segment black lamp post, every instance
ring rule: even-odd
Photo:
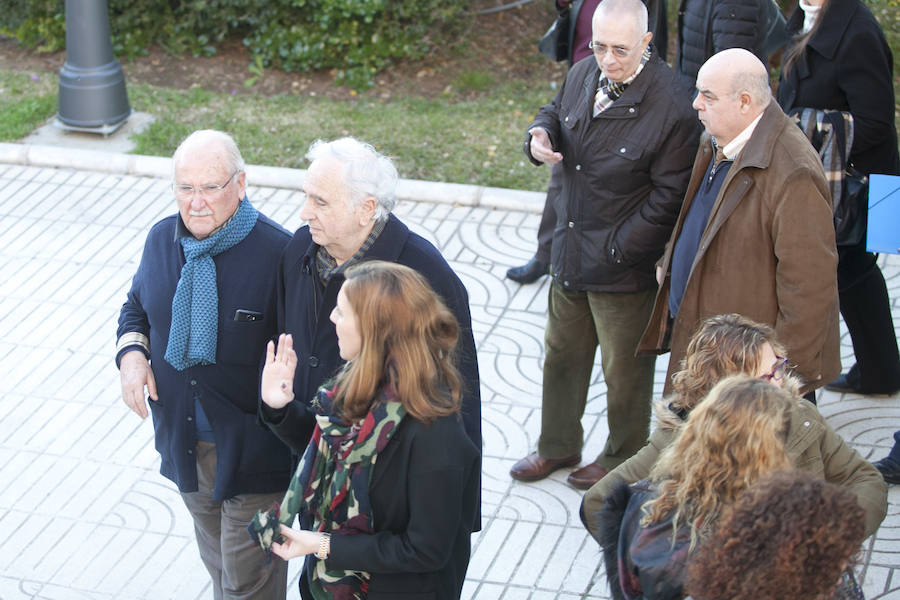
[[[132,111],[128,101],[123,72],[121,66],[113,56],[110,35],[107,0],[65,0],[66,31],[66,60],[60,71],[57,125],[63,129],[108,135],[120,127],[128,118]]]

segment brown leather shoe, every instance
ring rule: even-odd
[[[577,489],[586,490],[593,486],[594,484],[608,474],[610,470],[596,463],[591,463],[570,473],[567,478],[568,483]]]
[[[510,470],[511,477],[517,480],[524,481],[537,481],[545,478],[555,471],[561,468],[574,466],[580,463],[581,459],[580,454],[558,459],[550,459],[542,457],[536,452],[535,452],[516,462]]]

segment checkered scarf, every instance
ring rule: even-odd
[[[634,74],[621,82],[611,82],[602,72],[599,78],[598,89],[595,96],[594,111],[592,116],[596,116],[605,110],[616,101],[641,72],[651,55],[651,47],[648,45],[642,54],[641,61]]]

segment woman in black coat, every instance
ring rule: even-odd
[[[853,116],[854,136],[849,161],[859,171],[867,175],[874,173],[900,176],[900,157],[894,120],[893,61],[891,52],[881,28],[870,10],[859,0],[801,0],[788,23],[788,31],[795,36],[786,51],[777,97],[779,104],[786,113],[805,108],[845,111]],[[833,391],[869,394],[892,394],[900,389],[900,360],[884,278],[876,263],[876,255],[866,252],[864,240],[857,245],[839,246],[838,281],[841,313],[851,336],[856,362],[850,370],[825,387]]]
[[[352,598],[459,599],[466,571],[478,499],[479,452],[466,434],[459,415],[461,382],[452,360],[459,328],[455,318],[417,272],[399,264],[368,260],[347,270],[331,319],[335,324],[341,358],[348,361],[335,380],[324,385],[316,395],[316,428],[279,510],[258,514],[250,530],[260,542],[285,560],[303,555],[306,559],[300,587],[303,599]],[[290,335],[281,335],[276,352],[270,341],[261,386],[262,401],[269,402],[291,392],[296,359]],[[299,512],[301,530],[288,527]]]

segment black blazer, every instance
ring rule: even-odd
[[[327,568],[363,570],[371,573],[368,600],[394,599],[401,595],[404,600],[448,600],[459,599],[470,555],[470,534],[474,530],[480,477],[480,453],[466,433],[458,416],[454,415],[438,419],[429,426],[407,415],[388,444],[378,456],[369,487],[375,533],[370,535],[333,535]],[[312,568],[316,559],[309,555],[305,568]],[[308,529],[309,522],[301,524]]]
[[[781,74],[777,97],[779,103],[786,114],[797,107],[849,111],[854,119],[854,138],[850,160],[862,173],[900,174],[900,157],[897,145],[897,133],[894,121],[893,58],[882,29],[869,9],[859,0],[830,0],[817,31],[810,39],[806,49],[789,72]],[[788,31],[794,35],[802,28],[804,13],[798,7],[788,21]]]

